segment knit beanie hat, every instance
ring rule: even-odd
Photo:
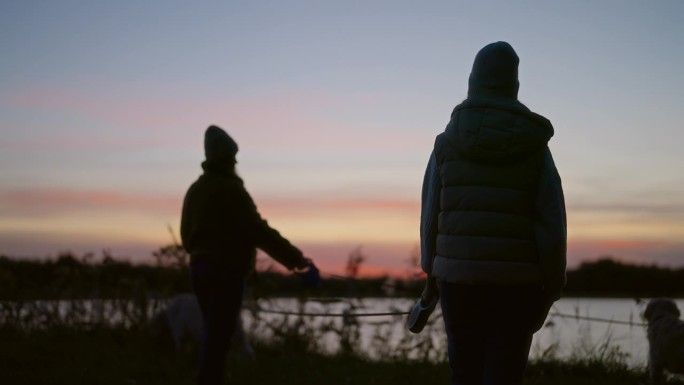
[[[480,50],[476,55],[469,80],[469,84],[468,97],[480,96],[489,97],[497,97],[517,99],[517,95],[519,86],[518,77],[518,69],[519,59],[515,51],[509,43],[500,41],[489,44]]]
[[[238,145],[224,130],[216,126],[212,125],[205,130],[204,141],[205,159],[210,162],[218,162],[234,160],[235,157],[238,151]]]

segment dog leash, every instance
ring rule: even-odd
[[[326,313],[304,312],[296,312],[272,309],[266,309],[259,306],[257,309],[258,312],[285,315],[299,316],[322,317],[369,317],[392,316],[396,316],[409,314],[409,312],[381,312],[359,313],[348,312],[336,313]]]
[[[588,321],[622,325],[633,326],[640,326],[645,327],[648,325],[645,323],[636,322],[630,321],[625,321],[594,317],[582,316],[577,315],[567,314],[556,312],[550,312],[548,315],[552,317],[556,317],[572,319]]]
[[[256,311],[265,313],[295,316],[324,317],[371,317],[394,316],[407,315],[411,313],[407,311],[399,312],[380,312],[358,313],[349,312],[335,313],[298,312],[292,311],[269,309],[261,307],[257,307]],[[621,325],[646,327],[648,324],[632,321],[626,321],[602,318],[581,316],[556,312],[550,312],[548,317],[555,317],[587,321]]]
[[[415,329],[414,333],[419,332],[421,328],[418,325],[423,323],[434,309],[437,302],[438,296],[434,287],[434,278],[428,275],[425,289],[428,293],[427,297],[433,301],[423,301],[423,296],[417,301],[411,311],[395,312],[381,312],[359,313],[348,312],[336,313],[322,313],[300,312],[272,309],[257,307],[258,311],[265,313],[296,316],[325,317],[376,317],[389,316],[410,315],[411,320],[407,320],[407,327]],[[620,325],[647,327],[646,323],[618,320],[596,317],[583,316],[556,312],[549,312],[548,317],[555,317]],[[320,272],[320,276],[325,276],[336,279],[354,281],[359,279],[326,272]],[[317,298],[318,301],[325,298]],[[419,323],[418,318],[422,318]],[[421,320],[424,316],[425,320]]]

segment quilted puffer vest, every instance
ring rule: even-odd
[[[536,151],[525,158],[514,162],[491,164],[474,162],[465,158],[452,148],[443,133],[436,141],[435,154],[439,166],[442,185],[440,197],[440,212],[438,220],[438,234],[436,246],[436,254],[443,257],[477,261],[537,262],[537,255],[533,224],[534,197],[543,158],[544,151]]]

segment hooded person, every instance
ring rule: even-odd
[[[303,253],[275,230],[262,218],[235,169],[238,145],[225,131],[216,126],[211,126],[205,131],[204,140],[205,161],[201,164],[204,172],[189,188],[184,199],[181,222],[181,235],[183,246],[190,255],[190,270],[193,290],[197,297],[203,317],[203,330],[200,351],[199,384],[224,384],[224,363],[231,339],[236,327],[242,302],[245,278],[254,268],[257,248],[261,249],[290,270],[310,268],[315,269],[311,260],[304,257]]]
[[[521,384],[533,333],[541,327],[553,302],[560,298],[565,281],[566,255],[566,224],[564,199],[560,179],[547,144],[555,131],[549,120],[531,111],[517,100],[519,57],[507,42],[496,42],[483,47],[476,56],[470,76],[467,99],[455,107],[445,131],[437,136],[423,182],[421,218],[421,261],[423,270],[437,280],[448,342],[449,359],[452,372],[452,384]]]

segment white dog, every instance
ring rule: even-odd
[[[195,295],[191,294],[180,294],[175,296],[169,301],[168,305],[153,317],[150,323],[152,336],[160,340],[170,338],[177,352],[181,351],[183,345],[189,341],[198,344],[201,340],[203,320],[199,304]],[[238,317],[237,323],[234,335],[231,341],[231,349],[238,349],[243,356],[254,361],[255,354],[247,336],[244,331],[241,317]]]
[[[647,334],[649,343],[649,364],[652,384],[656,385],[660,385],[664,383],[664,370],[677,374],[684,374],[684,321],[679,319],[680,312],[677,306],[673,300],[665,298],[660,298],[656,299],[652,299],[648,304],[644,313],[644,317],[648,322]]]

